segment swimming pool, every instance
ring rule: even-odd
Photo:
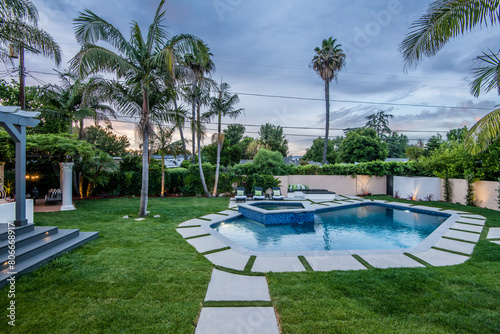
[[[317,211],[314,215],[314,222],[301,224],[265,226],[253,220],[243,217],[211,225],[213,229],[222,235],[248,250],[261,252],[272,251],[318,251],[341,250],[372,250],[405,249],[415,247],[426,238],[450,216],[442,213],[434,213],[391,206],[363,204],[359,204],[338,209],[332,208]]]

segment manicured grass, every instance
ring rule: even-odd
[[[228,199],[180,198],[149,198],[148,210],[152,211],[145,221],[120,218],[128,214],[136,215],[140,206],[138,197],[81,201],[76,202],[77,211],[35,214],[35,223],[40,226],[58,226],[62,228],[78,228],[83,231],[100,231],[99,238],[57,259],[32,273],[18,277],[16,284],[16,328],[8,327],[5,307],[0,325],[0,333],[193,333],[195,323],[210,280],[212,264],[190,246],[175,230],[178,224],[189,219],[227,209]],[[0,305],[7,305],[8,301],[6,288],[0,291]],[[151,218],[158,213],[161,218]]]
[[[333,272],[271,273],[267,275],[272,299],[280,315],[283,333],[500,333],[500,246],[485,240],[486,228],[470,260],[461,265],[444,267],[383,269],[370,269],[361,271]],[[418,202],[417,204],[467,211],[485,216],[487,220],[487,227],[500,226],[500,212],[496,211],[438,202]],[[371,198],[395,200],[391,197],[375,196]]]

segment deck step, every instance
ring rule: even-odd
[[[15,258],[17,263],[43,252],[64,242],[73,238],[77,237],[79,233],[79,229],[69,229],[57,231],[57,227],[56,230],[57,233],[52,235],[48,235],[42,239],[34,241],[21,247],[16,247]],[[7,261],[8,259],[8,253],[0,255],[0,271],[6,269],[8,265]]]
[[[23,226],[16,227],[14,228],[15,232],[15,235],[18,236],[22,235],[22,234],[30,232],[34,230],[35,224],[31,223]],[[0,224],[0,241],[7,240],[8,236],[8,224]]]
[[[72,237],[58,244],[49,243],[51,247],[40,252],[31,254],[29,257],[22,261],[16,262],[15,270],[16,272],[16,278],[20,275],[30,272],[60,255],[82,245],[91,240],[98,238],[100,232],[80,232],[77,230],[59,230],[58,234],[62,233],[64,235]],[[7,284],[7,279],[11,276],[11,274],[8,267],[0,272],[0,288]],[[72,232],[65,232],[70,231]]]
[[[45,238],[51,235],[57,234],[58,230],[58,227],[54,227],[50,226],[47,227],[43,226],[36,226],[32,231],[26,232],[19,235],[16,232],[15,237],[15,242],[16,250],[22,247],[30,244],[37,241]],[[9,240],[2,240],[0,243],[0,262],[4,254],[7,254],[9,242]]]

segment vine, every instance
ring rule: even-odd
[[[445,202],[451,202],[452,193],[451,193],[452,191],[450,179],[448,173],[446,173],[444,177],[444,185],[443,183],[444,190],[444,194]]]
[[[466,205],[471,206],[475,206],[475,198],[473,182],[475,181],[474,176],[470,171],[466,171],[465,178],[467,182],[467,192],[465,197],[466,203]]]

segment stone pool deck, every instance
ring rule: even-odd
[[[335,207],[360,202],[373,202],[428,211],[442,212],[452,215],[419,245],[410,249],[378,250],[326,251],[262,252],[249,251],[217,233],[209,226],[241,215],[237,210],[237,204],[231,200],[228,210],[189,220],[180,224],[177,230],[193,247],[215,265],[219,269],[214,269],[195,333],[199,334],[212,333],[279,333],[276,317],[270,299],[265,276],[245,276],[250,274],[255,275],[259,273],[274,272],[326,271],[339,270],[365,270],[371,268],[401,268],[458,265],[469,259],[485,225],[485,217],[464,212],[395,202],[365,200],[357,197],[345,197],[340,200],[310,204],[315,208]],[[491,228],[486,238],[500,245],[500,228]]]

